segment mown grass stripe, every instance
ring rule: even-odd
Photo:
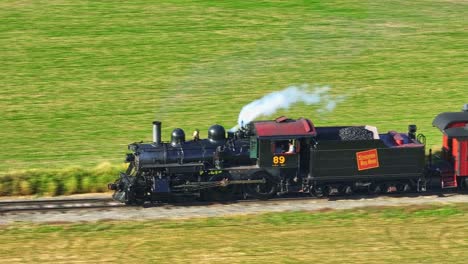
[[[179,220],[133,221],[105,221],[94,223],[58,223],[40,224],[18,223],[0,227],[2,238],[0,242],[0,261],[5,262],[33,263],[54,261],[65,262],[131,262],[137,259],[144,263],[204,263],[208,262],[213,263],[301,263],[308,262],[331,263],[393,263],[397,261],[407,263],[462,263],[466,257],[467,235],[468,231],[465,220],[468,209],[466,204],[434,205],[415,207],[387,208],[367,208],[355,210],[320,212],[296,212],[270,213],[258,215]],[[398,215],[403,217],[388,217],[389,213]]]

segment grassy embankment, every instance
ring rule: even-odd
[[[59,0],[49,1],[21,1],[5,0],[0,3],[0,77],[2,84],[0,91],[0,137],[2,149],[0,153],[0,174],[18,175],[20,170],[39,169],[39,175],[49,175],[52,168],[75,179],[75,174],[66,174],[70,166],[95,166],[105,161],[119,167],[128,142],[151,139],[151,121],[157,119],[163,121],[163,135],[166,140],[172,128],[181,127],[189,133],[195,128],[201,129],[204,137],[209,124],[218,123],[229,128],[235,124],[242,106],[270,92],[292,85],[332,86],[332,95],[349,95],[332,113],[317,113],[320,107],[300,104],[271,116],[309,117],[318,125],[369,124],[377,126],[383,131],[392,129],[406,131],[408,124],[415,123],[428,138],[429,146],[440,144],[438,131],[430,126],[434,115],[444,111],[458,111],[467,100],[466,92],[468,81],[466,44],[468,40],[466,33],[468,6],[464,1],[433,0],[429,1],[319,1],[257,2],[169,1],[154,3],[135,1],[128,3],[108,1]]]
[[[468,240],[468,227],[465,222],[468,211],[467,205],[453,205],[451,206],[435,206],[395,208],[372,208],[348,211],[270,213],[261,215],[185,220],[167,220],[123,222],[106,221],[97,223],[18,224],[0,226],[2,237],[0,241],[0,263],[94,263],[98,262],[123,263],[323,263],[466,263]]]
[[[84,193],[107,192],[107,184],[115,181],[120,171],[125,171],[125,166],[114,166],[109,163],[103,163],[97,166],[87,169],[80,167],[69,167],[65,169],[57,170],[31,170],[20,172],[15,172],[4,175],[0,178],[0,196],[10,196],[31,195],[46,196],[67,195]]]

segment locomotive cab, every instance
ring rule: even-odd
[[[313,142],[316,135],[316,131],[314,125],[310,120],[303,118],[293,120],[282,116],[272,121],[261,121],[253,122],[251,128],[253,133],[250,139],[250,157],[256,160],[256,165],[261,169],[266,171],[278,181],[282,183],[282,192],[291,191],[291,188],[301,188],[299,179],[306,176],[309,154],[309,150],[308,146]]]
[[[468,183],[468,104],[465,104],[461,112],[447,112],[439,114],[433,121],[433,126],[436,126],[443,134],[441,163],[437,165],[437,170],[440,174],[442,188],[466,187]]]

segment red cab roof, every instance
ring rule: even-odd
[[[272,137],[276,136],[309,137],[316,136],[316,130],[312,122],[308,119],[302,118],[296,120],[292,120],[285,117],[280,117],[273,121],[262,121],[254,122],[255,131],[258,137]]]

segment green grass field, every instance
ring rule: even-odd
[[[349,96],[331,113],[317,113],[320,107],[300,104],[271,116],[309,117],[318,125],[369,124],[377,126],[383,131],[394,129],[406,131],[408,124],[415,123],[428,138],[430,146],[440,144],[439,133],[430,125],[434,116],[442,111],[457,111],[467,102],[468,66],[467,2],[462,0],[372,1],[339,0],[325,1],[213,1],[130,1],[88,1],[78,0],[24,1],[3,0],[0,4],[0,137],[2,149],[0,153],[0,173],[35,168],[60,168],[74,165],[85,166],[98,164],[105,161],[121,164],[128,142],[151,139],[151,122],[156,119],[163,122],[163,133],[166,140],[172,128],[181,127],[189,133],[195,128],[202,129],[202,137],[210,124],[219,123],[228,128],[236,124],[237,116],[242,106],[268,93],[292,85],[331,86],[333,95]]]
[[[348,211],[268,213],[263,215],[183,220],[166,220],[119,222],[108,221],[93,223],[14,224],[0,227],[2,238],[0,242],[0,262],[7,263],[184,263],[387,263],[466,263],[468,240],[468,227],[465,222],[468,211],[467,205],[438,206],[395,208],[373,208]]]

